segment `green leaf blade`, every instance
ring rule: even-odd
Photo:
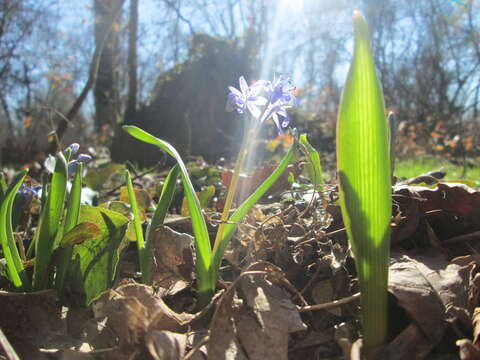
[[[0,207],[0,241],[6,261],[7,268],[7,272],[9,279],[17,289],[25,289],[29,287],[29,282],[27,277],[17,249],[13,234],[11,214],[14,199],[28,171],[24,169],[21,173],[17,174],[8,188],[4,190],[4,195]]]
[[[68,172],[66,160],[62,153],[58,153],[56,157],[55,168],[52,178],[50,189],[48,193],[44,208],[42,209],[38,228],[34,237],[36,253],[35,257],[34,278],[34,289],[39,290],[46,287],[48,276],[47,272],[52,254],[55,248],[55,241],[60,225],[63,214]]]
[[[80,207],[82,186],[83,163],[79,163],[75,174],[68,201],[66,215],[63,230],[63,234],[67,234],[71,230],[77,225],[80,211]],[[67,273],[73,250],[73,246],[67,246],[59,250],[59,262],[55,282],[55,286],[59,294],[62,293]]]
[[[308,164],[307,164],[309,176],[311,180],[315,190],[320,190],[320,187],[324,184],[322,166],[321,168],[320,156],[318,152],[308,141],[306,134],[302,134],[299,138],[299,142],[302,147],[303,152],[304,152],[308,159]]]
[[[162,140],[135,126],[123,126],[122,128],[132,136],[144,142],[157,146],[166,152],[176,160],[180,168],[181,176],[192,222],[193,232],[194,230],[197,259],[196,265],[197,267],[197,289],[199,293],[200,302],[203,303],[212,296],[215,289],[215,284],[212,280],[210,272],[211,262],[211,246],[207,226],[202,212],[200,203],[189,177],[188,171],[181,157],[172,145]]]
[[[165,180],[160,196],[159,201],[155,210],[147,235],[147,241],[150,237],[150,234],[154,232],[157,227],[163,224],[165,218],[169,207],[173,198],[174,194],[179,171],[179,166],[177,163],[170,171]]]
[[[144,239],[141,219],[140,218],[140,214],[131,177],[129,172],[130,171],[126,170],[126,180],[129,200],[131,208],[133,215],[133,221],[136,238],[140,267],[142,274],[142,279],[144,283],[149,283],[151,279],[151,266],[152,264],[151,255],[148,249],[146,249]]]
[[[391,211],[391,167],[387,124],[385,118],[384,100],[381,86],[377,77],[371,51],[367,25],[363,17],[358,11],[354,15],[355,41],[354,57],[347,78],[340,105],[337,127],[337,156],[340,185],[340,203],[345,224],[355,257],[362,295],[362,306],[364,335],[367,348],[379,345],[385,341],[387,322],[386,318],[390,227]]]

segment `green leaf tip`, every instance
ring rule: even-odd
[[[354,10],[353,15],[353,22],[355,35],[357,38],[361,37],[365,37],[368,41],[369,37],[369,32],[368,25],[362,13],[358,10]]]

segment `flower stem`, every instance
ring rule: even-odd
[[[249,139],[252,139],[255,132],[253,130],[251,133],[246,135],[243,140],[238,157],[235,164],[234,170],[230,184],[228,190],[223,210],[220,221],[221,221],[215,239],[214,246],[212,254],[215,254],[219,247],[223,236],[224,231],[225,223],[228,219],[229,215],[237,189],[240,176],[240,172],[244,164],[250,143]]]

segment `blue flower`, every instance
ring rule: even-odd
[[[22,184],[17,193],[22,195],[25,201],[25,203],[29,204],[33,199],[34,197],[37,198],[40,196],[40,192],[42,188],[42,186],[40,185],[32,187],[29,187],[22,183]]]
[[[254,118],[259,118],[262,112],[258,107],[263,106],[267,103],[267,99],[259,95],[263,91],[265,82],[261,81],[258,81],[249,87],[244,77],[242,75],[239,79],[240,90],[230,86],[228,88],[230,92],[227,98],[226,109],[228,112],[235,110],[242,115],[247,108]]]
[[[67,152],[69,150],[71,151],[71,155],[75,155],[78,151],[80,147],[81,146],[77,143],[73,143],[67,147],[64,151],[65,152]]]
[[[79,154],[79,155],[76,160],[70,161],[68,165],[68,172],[69,174],[73,174],[76,170],[78,166],[79,163],[86,163],[92,160],[92,158],[90,155],[86,154]]]
[[[244,77],[239,77],[240,90],[230,86],[229,88],[230,92],[227,98],[226,110],[231,111],[235,110],[242,115],[247,108],[254,118],[259,119],[260,123],[272,118],[277,127],[280,134],[283,134],[283,128],[287,127],[290,121],[286,108],[298,105],[294,93],[295,88],[289,79],[282,76],[272,82],[268,81],[259,80],[249,87]],[[259,95],[263,93],[267,94],[267,98]]]
[[[261,120],[262,122],[272,118],[280,134],[283,134],[283,128],[287,127],[290,121],[288,113],[286,109],[293,106],[296,106],[296,99],[293,93],[295,89],[288,78],[281,77],[272,82],[268,82],[265,87],[269,97],[269,103],[266,111],[265,111]],[[283,118],[282,122],[280,123],[279,115]]]

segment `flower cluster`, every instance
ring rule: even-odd
[[[226,111],[236,111],[242,115],[247,109],[255,119],[262,123],[271,118],[276,125],[280,134],[283,134],[283,128],[287,127],[290,121],[288,113],[286,109],[296,105],[296,99],[293,93],[295,88],[288,78],[281,77],[272,81],[259,80],[250,86],[242,75],[239,79],[240,90],[229,85],[230,92],[227,98]],[[281,122],[279,117],[283,118]]]
[[[67,147],[63,152],[69,161],[68,164],[68,174],[73,175],[77,168],[79,163],[87,163],[92,160],[91,156],[87,154],[79,154],[76,159],[71,160],[78,152],[80,146],[76,143],[73,143]],[[45,169],[50,173],[54,172],[56,161],[54,156],[49,155],[44,163]]]
[[[78,166],[79,163],[86,163],[92,160],[91,156],[87,154],[79,154],[77,158],[75,160],[69,161],[68,166],[68,172],[69,174],[73,174]],[[70,152],[70,156],[74,156],[78,152],[79,148],[80,147],[78,143],[73,143],[67,147],[64,151],[65,153]]]
[[[42,186],[40,185],[29,187],[22,183],[22,184],[17,192],[18,195],[19,193],[23,197],[26,204],[29,204],[33,199],[34,198],[39,198],[41,194]]]

